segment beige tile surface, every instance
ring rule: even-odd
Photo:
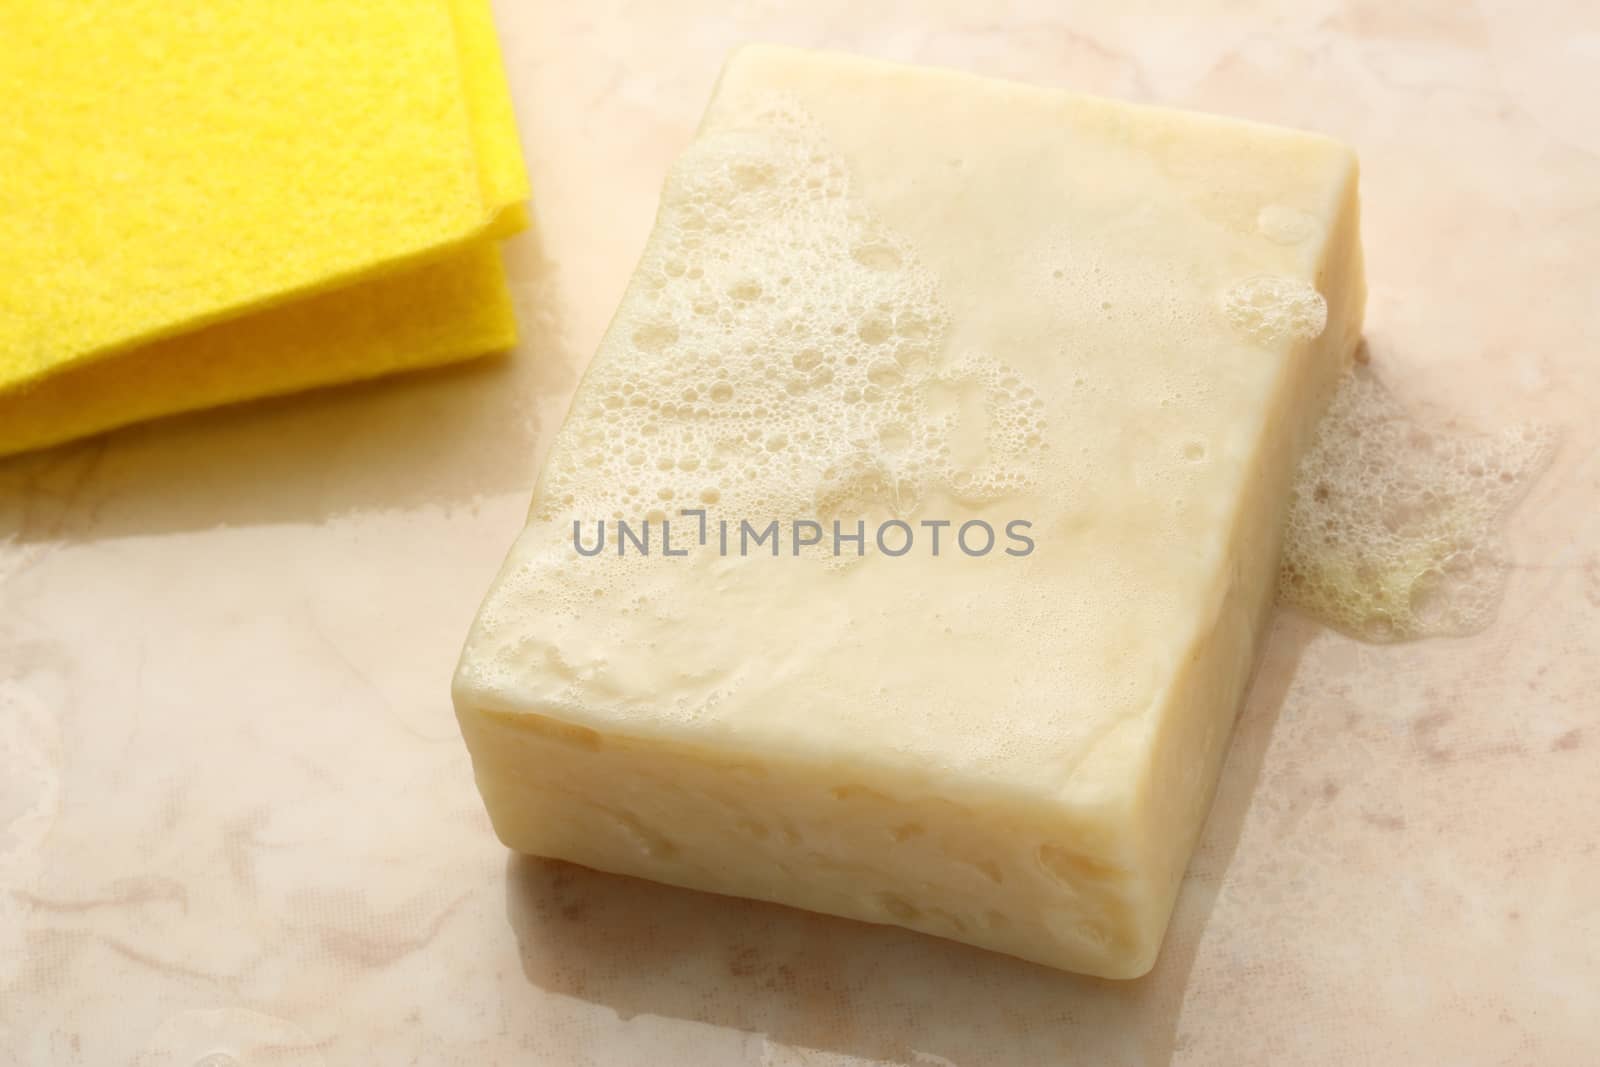
[[[1311,2],[1284,14],[1256,4],[865,3],[502,3],[498,11],[536,191],[537,230],[510,251],[526,341],[512,357],[465,369],[163,422],[0,465],[0,1064],[646,1064],[650,1065],[1312,1063],[1589,1064],[1600,1048],[1600,395],[1594,259],[1600,252],[1600,14],[1587,3]],[[1134,984],[1085,980],[908,933],[647,885],[507,855],[488,831],[450,709],[447,681],[469,618],[521,520],[540,457],[641,247],[667,160],[688,138],[727,47],[750,38],[830,47],[1321,129],[1353,142],[1363,156],[1370,346],[1378,371],[1401,396],[1497,422],[1540,417],[1562,428],[1561,452],[1513,520],[1513,578],[1499,622],[1480,638],[1364,647],[1294,617],[1280,617],[1157,971]]]

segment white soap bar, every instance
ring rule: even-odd
[[[751,46],[730,59],[696,140],[673,167],[645,254],[553,448],[530,514],[471,631],[454,684],[457,713],[496,832],[511,848],[631,875],[927,931],[1059,967],[1119,978],[1150,969],[1207,807],[1271,604],[1290,476],[1320,409],[1358,340],[1363,302],[1354,155],[1323,136],[835,55]]]

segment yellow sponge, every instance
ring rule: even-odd
[[[156,414],[465,357],[511,344],[515,327],[494,240],[523,225],[526,179],[487,0],[240,0],[179,6],[159,0],[10,0],[0,4],[0,250],[0,453],[45,444]]]
[[[465,359],[512,345],[516,328],[496,246],[482,241],[442,260],[343,290],[331,291],[139,347],[129,352],[75,366],[0,393],[0,454],[45,446],[154,416]]]

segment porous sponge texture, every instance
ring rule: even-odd
[[[481,241],[442,259],[351,287],[319,294],[138,347],[118,355],[77,365],[0,393],[0,455],[51,445],[161,415],[463,360],[511,346],[516,341],[515,321],[497,247]]]
[[[487,0],[238,0],[227,4],[173,5],[147,0],[32,1],[0,4],[0,173],[7,175],[0,213],[0,451],[14,451],[156,414],[471,355],[511,343],[515,329],[493,240],[523,224],[526,177]],[[341,299],[305,299],[334,289]]]

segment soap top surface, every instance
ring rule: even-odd
[[[1252,454],[1272,418],[1282,369],[1328,325],[1317,285],[1332,222],[1356,174],[1350,150],[1321,136],[848,57],[753,46],[731,58],[697,136],[667,177],[655,232],[554,446],[525,528],[474,625],[457,679],[457,696],[494,711],[532,711],[588,728],[711,748],[763,742],[837,763],[889,760],[914,775],[952,769],[1023,789],[1054,789],[1094,751],[1102,768],[1141,758],[1148,720],[1232,578],[1231,538]],[[636,553],[583,558],[574,550],[574,522],[592,546],[596,522],[670,517],[680,547],[699,524],[678,509],[706,509],[711,545],[670,560]],[[793,518],[867,524],[866,557],[789,550]],[[718,551],[717,520],[783,523],[781,555]],[[891,518],[911,526],[916,545],[898,558],[879,552],[871,532]],[[957,527],[979,518],[998,534],[993,551],[969,557],[953,543]],[[1071,776],[1082,797],[1117,788],[1110,773]],[[1033,551],[1007,556],[1006,527],[1023,519]],[[923,521],[951,521],[935,557]]]
[[[21,3],[0,6],[0,168],[7,186],[0,207],[0,388],[29,381],[75,363],[446,250],[495,225],[505,208],[526,197],[526,181],[488,6],[483,0],[383,0],[330,4],[315,0],[264,0],[216,5],[90,0],[73,4]]]

